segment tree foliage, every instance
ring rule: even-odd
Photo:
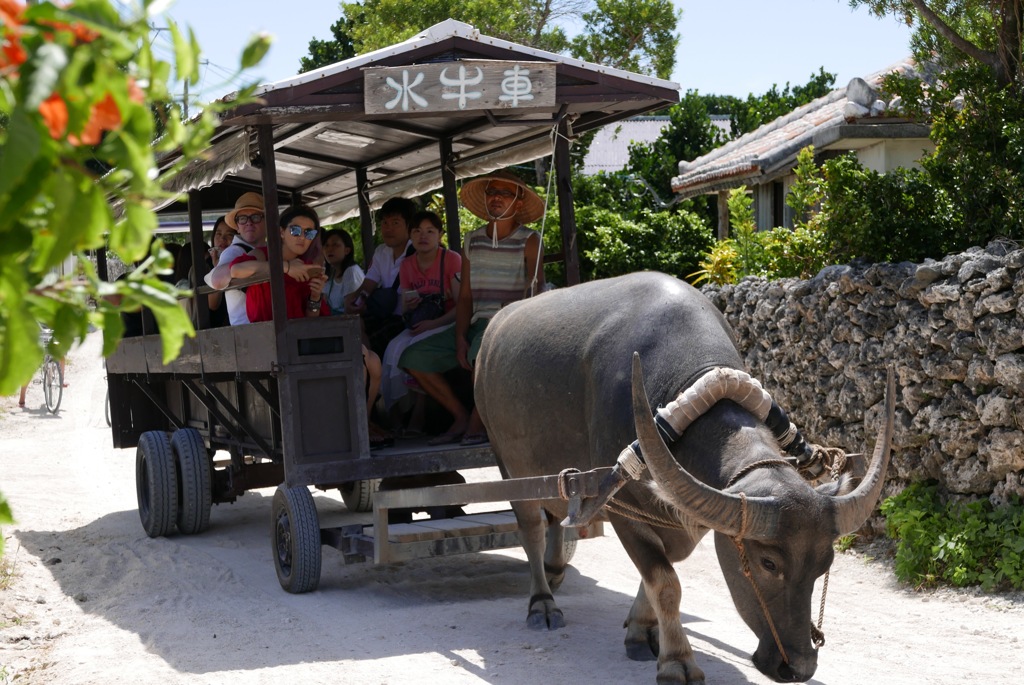
[[[334,40],[311,39],[308,45],[309,56],[300,57],[300,66],[299,73],[303,73],[353,57],[357,54],[352,36],[352,32],[356,22],[346,16],[342,16],[330,27]]]
[[[302,72],[326,65],[355,54],[360,54],[401,42],[442,21],[451,18],[473,25],[488,35],[556,53],[571,51],[574,56],[609,66],[667,78],[674,68],[677,40],[675,11],[670,0],[461,0],[366,0],[340,3],[342,18],[332,26],[334,41],[310,41],[310,56],[302,58]],[[582,17],[585,24],[581,35],[571,41],[562,25]]]
[[[948,199],[950,230],[968,245],[983,245],[997,237],[1024,238],[1024,68],[1022,62],[1024,31],[1024,0],[968,0],[927,2],[923,0],[854,0],[853,4],[866,4],[877,14],[892,13],[915,28],[912,45],[918,63],[940,71],[942,77],[929,82],[919,77],[892,76],[885,81],[885,88],[901,96],[906,112],[931,119],[935,152],[921,162],[936,195]]]
[[[119,310],[150,307],[160,325],[166,360],[176,356],[184,336],[194,334],[172,286],[157,278],[170,267],[170,254],[157,242],[150,255],[150,237],[158,222],[152,204],[164,195],[156,175],[155,154],[179,147],[184,153],[171,175],[204,151],[215,126],[217,107],[206,108],[198,119],[186,126],[167,86],[171,77],[198,84],[199,49],[192,34],[170,23],[175,55],[174,64],[157,59],[150,48],[149,23],[152,0],[142,0],[124,20],[108,0],[81,0],[66,7],[47,2],[28,7],[14,0],[0,0],[0,110],[8,119],[0,134],[0,394],[10,394],[30,379],[43,356],[37,321],[54,330],[50,351],[60,358],[94,326],[104,330],[104,354],[110,354],[123,331]],[[127,260],[143,260],[138,270],[118,283],[101,282],[86,252],[106,245]],[[257,63],[269,45],[264,38],[251,42],[242,55],[243,67]],[[58,267],[77,256],[77,272],[61,276]],[[158,122],[165,134],[154,143]],[[162,111],[169,113],[165,121],[155,121]],[[233,104],[247,100],[244,90]]]
[[[585,26],[581,34],[572,39],[571,50],[574,56],[596,63],[666,79],[670,78],[675,65],[675,53],[679,38],[675,30],[679,14],[669,0],[596,0],[596,7],[583,15]]]

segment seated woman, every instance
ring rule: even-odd
[[[359,287],[365,277],[363,270],[355,261],[353,240],[350,234],[342,228],[324,231],[324,253],[327,265],[328,280],[323,293],[333,314],[345,313],[344,299]]]
[[[459,293],[459,276],[462,265],[461,256],[439,245],[444,229],[440,217],[434,212],[422,211],[413,216],[410,234],[415,253],[404,260],[400,268],[399,293],[408,327],[388,344],[383,358],[382,389],[385,406],[389,410],[406,394],[408,374],[397,365],[401,356],[409,345],[435,334],[454,323],[456,314],[455,306]],[[443,301],[440,308],[426,312],[427,307],[436,307],[438,298]],[[426,318],[417,314],[428,316],[441,313],[437,318]]]
[[[280,216],[282,262],[277,266],[283,271],[287,319],[330,315],[330,309],[321,294],[327,279],[323,268],[319,217],[312,208],[300,205],[291,207]],[[269,277],[271,265],[268,261],[268,247],[262,246],[236,258],[230,265],[230,278]],[[246,291],[246,311],[250,322],[272,321],[270,282],[261,282],[248,287]]]

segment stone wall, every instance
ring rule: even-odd
[[[886,365],[893,365],[897,382],[897,411],[892,464],[884,497],[913,481],[936,479],[954,494],[989,496],[997,504],[1013,493],[1024,496],[1024,251],[1013,244],[994,244],[919,265],[909,263],[827,267],[811,280],[784,279],[770,282],[752,276],[731,287],[704,286],[704,292],[724,314],[734,328],[748,371],[762,382],[812,442],[857,451],[870,451],[881,422]]]

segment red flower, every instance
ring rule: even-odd
[[[25,4],[14,0],[0,0],[0,18],[7,27],[15,27],[20,26],[23,22],[22,16],[25,9]]]
[[[87,145],[92,146],[100,144],[102,132],[117,128],[121,123],[121,112],[109,92],[102,101],[93,106],[90,118],[82,132],[81,137],[69,134],[68,141],[73,145]]]
[[[12,66],[18,66],[26,61],[27,55],[19,40],[22,16],[25,6],[13,0],[0,0],[0,29],[2,29],[2,51],[0,51],[0,69]]]
[[[39,111],[49,130],[51,137],[58,140],[62,138],[66,131],[68,120],[68,112],[64,101],[59,94],[54,93],[47,100],[40,104]]]

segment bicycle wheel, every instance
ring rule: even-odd
[[[63,375],[61,371],[59,363],[51,357],[47,356],[44,361],[43,377],[44,395],[47,408],[51,413],[56,414],[59,409],[61,403],[63,391]]]

